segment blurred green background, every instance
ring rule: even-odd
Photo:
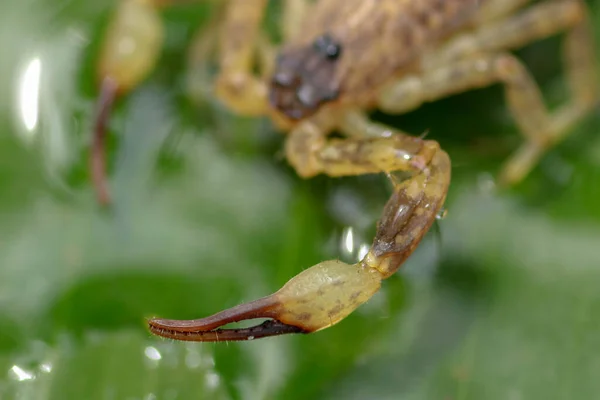
[[[600,117],[596,111],[546,157],[522,185],[499,194],[490,189],[500,164],[522,140],[507,112],[499,86],[461,95],[423,107],[407,116],[373,116],[415,134],[429,130],[429,137],[439,141],[454,159],[453,183],[447,203],[449,215],[437,225],[398,274],[385,282],[381,292],[338,326],[312,335],[298,335],[244,343],[202,344],[177,343],[152,337],[145,329],[144,317],[197,318],[272,292],[298,272],[324,259],[339,258],[350,261],[373,239],[374,225],[390,192],[384,177],[300,180],[281,156],[283,139],[266,120],[238,118],[209,99],[198,102],[188,92],[197,85],[185,55],[196,29],[211,18],[211,6],[192,4],[163,11],[167,40],[158,68],[145,83],[118,104],[110,123],[110,175],[116,205],[112,213],[101,212],[94,201],[86,166],[96,91],[93,72],[99,43],[115,1],[13,0],[0,6],[0,399],[369,399],[592,399],[600,394]],[[566,98],[557,39],[545,40],[518,52],[543,86],[549,104],[558,105]],[[37,126],[27,129],[21,106],[25,76],[39,76],[39,92]],[[590,1],[594,21],[600,21],[600,2]]]

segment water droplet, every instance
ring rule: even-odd
[[[363,259],[367,254],[369,251],[370,247],[368,244],[364,243],[359,248],[358,255],[358,259],[359,261]]]
[[[30,61],[22,75],[19,91],[19,106],[21,114],[21,117],[28,134],[28,138],[30,138],[36,127],[38,122],[38,112],[39,92],[41,71],[42,67],[40,58],[36,57]]]
[[[35,375],[32,373],[27,371],[20,367],[16,365],[13,365],[10,370],[13,379],[20,381],[32,380],[35,379]]]
[[[448,213],[447,209],[446,209],[442,207],[438,212],[436,215],[436,219],[438,220],[442,220],[446,217]]]
[[[205,375],[205,384],[207,388],[211,389],[215,389],[219,386],[220,380],[220,376],[214,372],[210,372]]]
[[[155,361],[159,361],[162,357],[160,353],[155,347],[149,346],[145,348],[144,353],[147,358]]]
[[[480,193],[488,195],[493,193],[496,187],[496,183],[494,177],[489,173],[480,173],[477,177],[477,185]]]
[[[50,362],[45,362],[41,364],[40,363],[39,370],[43,372],[48,373],[52,371],[52,363]]]
[[[197,347],[188,346],[186,350],[185,361],[185,363],[187,367],[192,369],[200,367],[202,364],[202,357]]]
[[[342,242],[343,250],[347,252],[348,254],[352,254],[354,250],[354,235],[353,228],[351,227],[346,227],[343,232],[342,235]]]

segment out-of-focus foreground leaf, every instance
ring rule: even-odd
[[[448,203],[449,216],[438,224],[439,235],[430,234],[398,275],[386,281],[379,295],[335,327],[313,335],[284,337],[239,344],[185,344],[156,339],[145,330],[144,317],[155,315],[177,318],[197,318],[274,291],[296,273],[326,258],[354,259],[362,246],[369,244],[387,193],[383,177],[299,180],[280,155],[283,140],[265,120],[236,118],[212,102],[196,105],[187,98],[186,49],[198,25],[210,19],[210,5],[187,5],[164,12],[168,40],[158,69],[140,88],[118,104],[110,124],[111,181],[116,207],[110,214],[97,209],[85,168],[95,92],[93,68],[98,41],[114,3],[107,2],[25,0],[0,5],[0,311],[0,399],[263,399],[267,398],[394,399],[591,399],[600,391],[600,359],[596,354],[600,344],[600,117],[592,115],[515,190],[495,193],[491,183],[500,163],[520,141],[497,87],[434,103],[408,116],[381,119],[414,132],[430,131],[430,137],[440,141],[454,159],[454,180]],[[555,41],[549,40],[520,53],[536,73],[553,104],[564,98]]]

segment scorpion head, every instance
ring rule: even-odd
[[[289,48],[280,53],[271,82],[269,97],[271,105],[292,120],[298,120],[314,114],[322,104],[337,99],[339,95],[339,85],[335,78],[335,70],[342,51],[341,45],[334,40],[330,35],[324,34],[316,39],[312,44],[298,48]]]

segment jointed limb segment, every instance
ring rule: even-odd
[[[275,59],[273,47],[261,33],[261,26],[268,0],[232,0],[227,4],[222,28],[220,32],[220,63],[221,71],[215,85],[215,95],[235,112],[244,115],[265,115],[270,112],[267,96],[267,81],[263,78],[269,73]],[[284,38],[293,35],[297,32],[299,18],[307,6],[305,0],[287,0],[283,2],[284,32]],[[258,76],[253,73],[253,69],[257,55],[262,67]]]
[[[562,140],[571,131],[575,124],[587,115],[596,104],[598,100],[599,83],[596,68],[597,63],[591,29],[583,2],[576,0],[564,2],[565,6],[570,3],[571,7],[577,6],[580,14],[580,20],[567,32],[563,45],[563,57],[565,68],[565,72],[571,95],[570,101],[546,117],[546,125],[540,125],[536,131],[533,127],[528,131],[523,130],[528,139],[505,164],[500,175],[500,183],[511,184],[520,182],[535,165],[547,150]]]
[[[562,52],[565,65],[565,72],[573,100],[574,104],[582,108],[590,108],[598,101],[599,79],[597,71],[597,61],[591,25],[588,19],[588,15],[584,15],[582,22],[569,31],[564,40]]]
[[[447,46],[428,59],[423,73],[399,80],[383,90],[379,98],[380,107],[385,111],[396,113],[410,111],[425,102],[433,101],[453,94],[498,83],[504,84],[507,104],[517,124],[527,141],[505,165],[500,175],[500,183],[510,185],[520,182],[549,148],[565,136],[573,126],[593,107],[598,97],[598,80],[595,68],[596,63],[591,35],[583,3],[576,0],[568,0],[551,3],[540,3],[519,15],[450,42]],[[539,88],[525,67],[515,57],[498,51],[516,47],[533,40],[554,34],[567,29],[563,54],[572,101],[553,113],[548,112]]]
[[[107,183],[106,174],[106,155],[105,148],[106,126],[110,112],[114,104],[117,94],[117,83],[112,79],[107,77],[103,81],[100,88],[100,93],[96,113],[92,139],[90,160],[89,159],[92,182],[94,186],[98,203],[102,206],[107,206],[112,202]]]
[[[301,34],[300,29],[301,28],[300,23],[305,18],[310,5],[308,0],[283,0],[283,6],[281,22],[281,27],[283,35],[283,41],[287,42],[292,40],[296,37]]]
[[[188,321],[155,319],[149,321],[150,330],[159,336],[186,341],[203,341],[246,340],[292,333],[310,333],[332,326],[346,317],[378,291],[382,281],[395,273],[420,242],[434,221],[445,200],[450,181],[450,161],[448,155],[440,149],[437,143],[403,135],[395,135],[391,137],[337,140],[326,140],[322,131],[311,125],[306,126],[294,132],[297,146],[291,148],[295,160],[313,159],[313,173],[323,172],[332,175],[355,175],[365,173],[401,170],[414,172],[411,178],[395,184],[393,194],[384,209],[372,247],[363,260],[351,265],[336,260],[324,261],[302,272],[290,280],[277,292],[261,299],[234,307],[206,318]],[[250,328],[238,329],[221,329],[224,324],[256,318],[270,318],[271,320]],[[307,171],[306,166],[296,165],[297,169]],[[420,161],[416,164],[412,162],[419,157]]]
[[[352,138],[336,139],[327,139],[326,135],[331,129],[320,127],[311,120],[300,124],[291,132],[286,143],[286,156],[299,175],[307,178],[322,173],[335,177],[398,171],[421,172],[430,162],[436,152],[440,151],[437,142],[424,140],[395,131],[386,126],[368,121],[364,115],[354,110],[339,116],[342,133],[349,127],[348,121],[354,122],[360,119],[364,121],[359,127],[353,126]]]
[[[118,96],[128,92],[134,88],[150,74],[157,60],[161,50],[164,36],[164,30],[155,8],[159,6],[149,1],[133,0],[123,0],[115,12],[115,15],[108,28],[100,54],[97,71],[97,79],[100,86],[100,92],[95,119],[90,158],[90,171],[96,194],[98,203],[103,206],[109,205],[110,197],[105,175],[105,164],[104,141],[106,133],[105,129],[112,105]]]
[[[264,82],[252,74],[252,70],[256,52],[256,43],[259,36],[259,30],[268,0],[230,0],[226,8],[219,37],[220,67],[221,71],[215,85],[215,93],[217,97],[233,110],[244,115],[264,115],[268,107],[267,102],[267,88]]]
[[[459,35],[425,56],[423,60],[423,70],[425,71],[482,53],[497,53],[520,48],[530,43],[564,32],[570,32],[574,27],[587,24],[587,11],[584,4],[578,0],[562,0],[553,2],[545,1],[530,7],[515,15],[480,27],[469,33]]]
[[[372,121],[365,113],[357,110],[347,110],[342,115],[339,122],[339,129],[346,137],[369,138],[389,137],[395,134],[399,135],[408,136],[408,134],[396,128],[392,128],[387,125]]]
[[[378,224],[377,232],[372,247],[362,262],[372,268],[377,269],[384,279],[394,274],[398,269],[414,251],[430,228],[439,212],[444,204],[451,177],[451,165],[449,155],[438,148],[432,157],[426,168],[412,178],[403,181],[396,185],[394,193],[384,208],[383,215]]]
[[[476,19],[476,25],[481,26],[485,24],[507,15],[522,7],[533,0],[493,0],[483,3]]]

